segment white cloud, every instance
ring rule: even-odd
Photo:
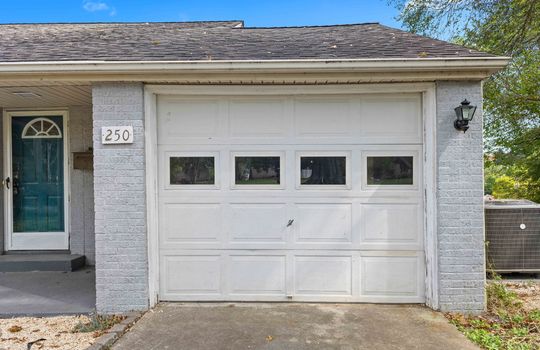
[[[100,1],[95,1],[85,0],[83,4],[83,7],[86,11],[91,12],[102,11],[109,10],[109,6],[105,3]],[[116,12],[113,8],[113,12],[116,13]]]
[[[110,12],[109,13],[110,16],[115,16],[117,13],[116,8],[112,7]]]

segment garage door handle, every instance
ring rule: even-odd
[[[294,220],[295,219],[290,219],[287,224],[287,227],[289,227],[293,224]]]

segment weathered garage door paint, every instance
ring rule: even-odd
[[[422,173],[422,117],[421,94],[401,94],[317,96],[249,96],[197,97],[159,96],[157,107],[158,139],[160,289],[160,300],[266,300],[400,302],[424,302],[424,279]]]

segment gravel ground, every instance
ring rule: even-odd
[[[524,282],[504,281],[507,287],[517,293],[517,294],[523,301],[523,305],[526,310],[530,311],[536,309],[540,309],[540,281],[534,280]]]
[[[89,322],[88,316],[59,316],[55,317],[36,318],[32,317],[21,317],[9,319],[0,319],[0,350],[27,350],[29,342],[35,341],[41,339],[46,339],[35,344],[29,349],[34,350],[43,349],[66,350],[80,350],[85,349],[95,341],[93,333],[72,333],[73,328],[80,322]]]

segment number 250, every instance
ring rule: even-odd
[[[108,129],[106,132],[105,140],[108,141],[113,141],[115,142],[120,140],[121,139],[124,141],[128,141],[130,137],[130,133],[129,130],[123,130],[121,133],[121,130],[117,129],[114,130],[114,134],[112,129]],[[114,139],[113,136],[113,134],[114,135]]]

